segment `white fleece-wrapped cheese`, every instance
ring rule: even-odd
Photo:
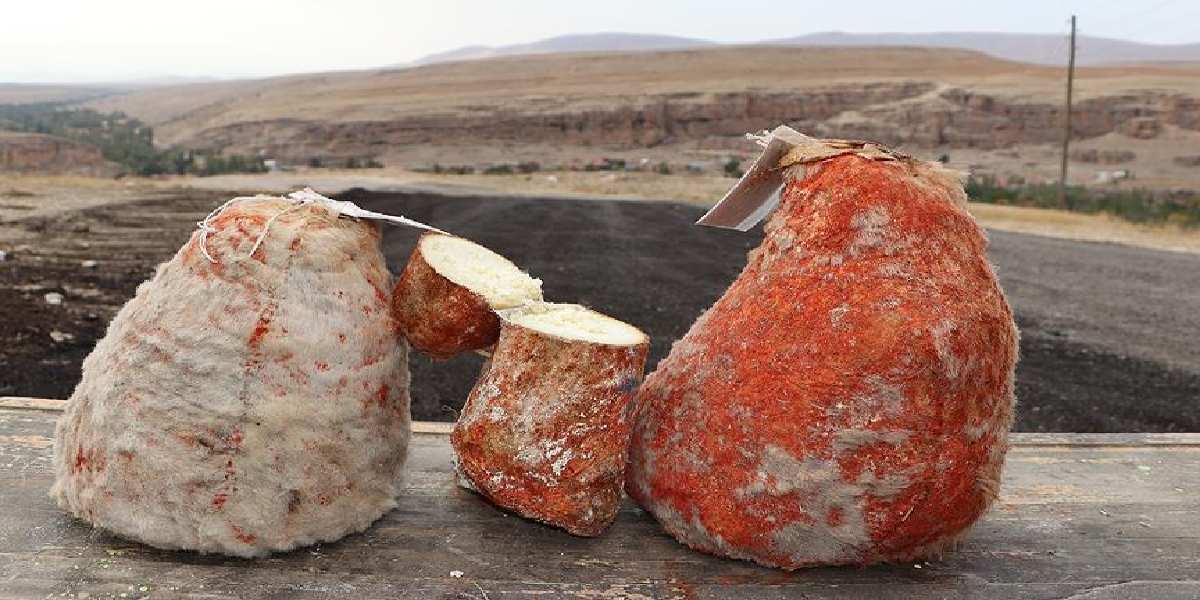
[[[159,548],[196,550],[251,557],[336,538],[362,530],[394,506],[410,433],[407,352],[389,309],[391,279],[379,248],[379,229],[371,222],[338,216],[327,204],[258,197],[236,200],[213,218],[183,246],[119,313],[83,367],[83,377],[58,425],[55,452],[56,482],[51,493],[66,510],[99,527]]]

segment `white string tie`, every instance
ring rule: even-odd
[[[239,261],[251,258],[261,246],[269,232],[272,225],[277,219],[308,204],[319,204],[332,211],[335,215],[384,221],[392,224],[412,227],[443,234],[447,232],[402,216],[396,216],[365,210],[351,202],[334,200],[320,194],[309,188],[298,191],[290,193],[285,199],[293,205],[275,214],[266,221],[262,230],[257,237],[249,253],[233,260]],[[208,235],[219,231],[210,224],[215,219],[233,204],[246,201],[274,198],[270,196],[255,196],[234,198],[217,207],[198,223],[200,251],[207,260],[214,264],[218,262],[209,252],[207,248]]]

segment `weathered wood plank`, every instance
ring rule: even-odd
[[[55,411],[62,411],[67,401],[61,400],[21,397],[0,396],[0,408],[17,409],[29,409]]]
[[[1119,433],[1097,434],[1055,433],[1013,433],[1012,444],[1018,446],[1200,446],[1200,433]],[[65,409],[66,400],[19,397],[0,397],[0,409],[25,409],[55,411],[61,411]],[[412,429],[414,433],[426,433],[449,434],[453,427],[453,423],[413,421]]]
[[[598,539],[582,539],[505,514],[453,483],[447,437],[438,433],[414,434],[405,491],[398,507],[366,532],[344,540],[255,561],[155,550],[105,534],[64,515],[46,494],[51,481],[50,447],[56,411],[0,408],[0,568],[0,598],[81,597],[228,598],[232,597],[463,598],[571,597],[786,598],[810,596],[845,598],[1003,597],[1008,598],[1200,598],[1200,444],[1101,443],[1106,436],[1071,437],[1015,447],[1010,455],[1001,501],[957,551],[936,562],[865,568],[816,569],[787,573],[691,552],[663,533],[652,519],[627,501],[614,527]]]

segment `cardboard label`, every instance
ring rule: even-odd
[[[874,143],[860,141],[811,138],[786,126],[780,126],[769,132],[746,135],[764,148],[761,154],[733,188],[696,223],[702,225],[748,231],[769,214],[780,202],[784,168],[791,165],[816,162],[844,154],[855,154],[874,160],[895,160],[901,156]]]
[[[781,170],[776,168],[779,162],[793,147],[793,142],[788,140],[788,132],[797,136],[803,135],[785,126],[781,126],[770,132],[764,132],[758,136],[747,135],[765,148],[750,168],[724,197],[696,222],[700,225],[734,229],[741,231],[748,231],[769,214],[780,201],[780,189],[783,183]]]

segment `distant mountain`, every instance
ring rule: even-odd
[[[973,50],[1006,60],[1047,65],[1066,64],[1067,43],[1066,35],[1046,34],[973,32],[915,33],[859,33],[823,32],[788,38],[735,45],[765,45],[859,47],[901,46],[910,47],[940,47]],[[411,65],[482,59],[508,55],[586,52],[609,52],[681,49],[716,46],[720,44],[707,40],[674,36],[624,33],[597,33],[559,36],[529,43],[504,46],[475,45],[428,55],[413,61]],[[1077,64],[1085,66],[1120,63],[1147,62],[1200,62],[1200,44],[1156,45],[1102,37],[1080,36],[1077,40]]]
[[[604,33],[566,35],[549,38],[529,43],[504,46],[492,46],[474,45],[428,55],[413,61],[414,65],[481,59],[501,56],[556,53],[634,51],[680,49],[711,46],[718,44],[707,40],[664,35],[608,32]]]
[[[0,82],[0,105],[9,104],[21,104],[43,102],[75,102],[109,95],[127,90],[110,86],[92,85],[52,84],[29,84]]]
[[[156,76],[127,80],[109,83],[105,84],[115,87],[128,88],[144,88],[168,86],[183,85],[198,83],[209,83],[222,81],[215,77],[193,76],[185,76],[165,75],[163,76]]]
[[[975,50],[1000,58],[1014,61],[1050,65],[1065,64],[1067,59],[1067,35],[1048,34],[965,32],[923,33],[859,33],[825,32],[762,42],[762,44],[800,46],[901,46],[944,47]],[[1146,62],[1200,62],[1200,43],[1172,45],[1147,44],[1117,39],[1087,36],[1078,36],[1076,64],[1089,66],[1117,63]]]
[[[216,83],[222,81],[216,78],[202,77],[161,76],[134,80],[75,84],[67,83],[35,84],[0,82],[0,104],[18,104],[40,102],[79,102],[97,98],[157,88],[203,83]]]

